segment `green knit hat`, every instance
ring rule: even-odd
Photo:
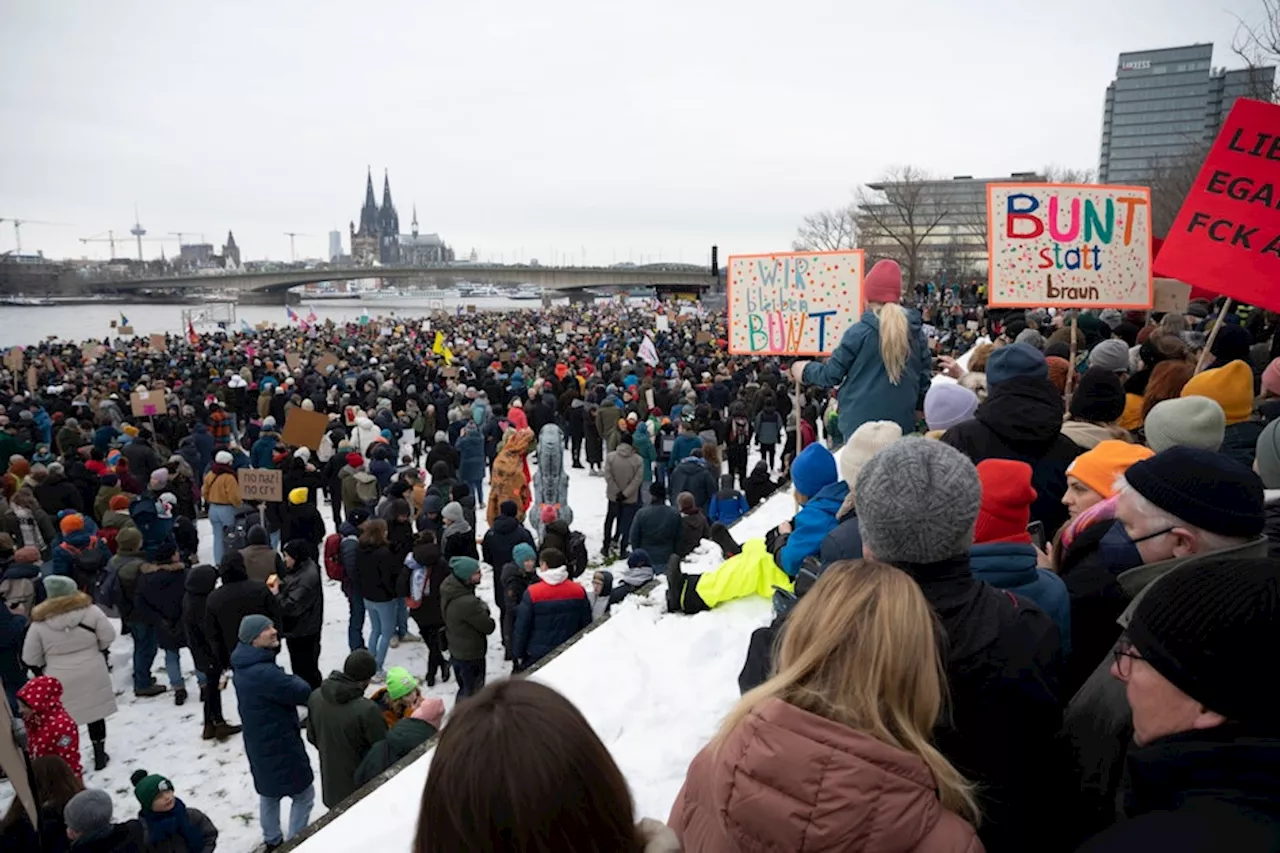
[[[455,576],[464,581],[470,580],[480,568],[479,562],[474,558],[463,556],[457,556],[449,559],[449,566]]]
[[[157,774],[149,774],[144,770],[138,770],[132,774],[131,781],[134,785],[134,792],[144,812],[150,813],[155,800],[161,793],[174,791],[172,783],[166,778]]]
[[[387,670],[386,677],[386,690],[391,700],[398,700],[412,693],[419,686],[417,681],[404,667],[392,667]]]

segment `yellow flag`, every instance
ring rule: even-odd
[[[437,331],[432,348],[432,352],[437,355],[442,355],[444,350],[444,339],[441,331]]]

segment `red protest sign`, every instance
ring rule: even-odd
[[[1271,310],[1280,310],[1280,167],[1280,106],[1242,98],[1235,102],[1156,258],[1156,273]]]

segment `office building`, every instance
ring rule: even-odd
[[[893,258],[903,265],[904,279],[914,273],[915,281],[903,282],[909,286],[928,281],[966,281],[975,277],[985,280],[988,265],[986,185],[993,182],[1039,183],[1046,180],[1036,172],[1017,172],[1007,177],[977,178],[966,175],[950,179],[913,181],[909,183],[881,182],[867,184],[877,195],[877,201],[859,206],[856,212],[859,247],[865,249],[867,268],[879,258]],[[902,243],[916,247],[914,271],[908,269],[909,259]]]
[[[342,236],[340,231],[336,230],[329,231],[329,262],[335,261],[342,256]]]
[[[1098,174],[1099,183],[1144,185],[1163,164],[1175,162],[1189,155],[1198,157],[1214,139],[1237,97],[1251,97],[1270,100],[1275,80],[1275,66],[1229,70],[1212,68],[1213,45],[1205,44],[1119,54],[1116,79],[1106,88]]]

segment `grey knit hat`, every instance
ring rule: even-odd
[[[1143,426],[1148,446],[1158,453],[1174,446],[1185,446],[1217,451],[1221,448],[1225,430],[1225,415],[1220,405],[1208,397],[1190,396],[1162,401],[1152,408],[1145,419]]]
[[[447,521],[456,522],[464,520],[464,510],[460,503],[455,501],[451,501],[443,507],[441,514],[442,518]]]
[[[1015,339],[1015,343],[1020,343],[1027,344],[1043,351],[1045,344],[1045,339],[1037,329],[1027,328],[1018,333]]]
[[[63,811],[63,820],[67,828],[81,834],[88,834],[104,830],[111,825],[113,814],[113,805],[110,795],[100,789],[85,789],[68,800]]]
[[[877,559],[887,562],[925,564],[938,562],[967,553],[972,544],[974,527],[981,501],[980,481],[974,464],[961,452],[940,442],[917,437],[909,437],[891,444],[876,454],[863,466],[854,489],[858,497],[858,520],[863,543]]]
[[[1130,370],[1129,347],[1123,340],[1113,338],[1099,342],[1090,352],[1088,358],[1088,367],[1093,368],[1098,368],[1117,373],[1126,373]]]
[[[1264,484],[1266,489],[1280,489],[1280,420],[1272,420],[1263,430],[1256,443],[1256,469]]]

